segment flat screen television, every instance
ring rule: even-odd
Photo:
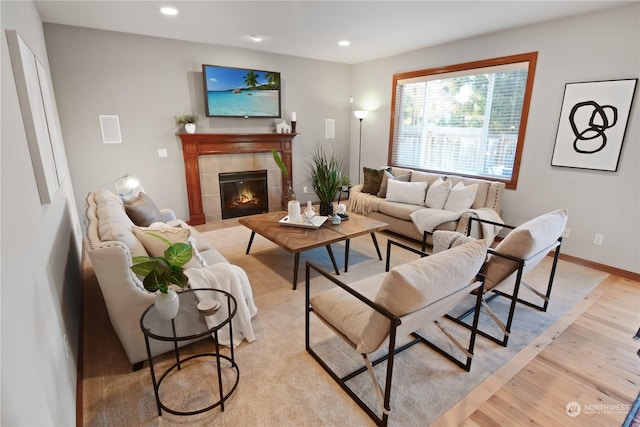
[[[280,72],[237,68],[203,64],[202,68],[203,74],[205,98],[206,116],[211,117],[244,117],[277,118],[281,117]]]

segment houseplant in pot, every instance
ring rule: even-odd
[[[179,308],[179,301],[177,293],[171,288],[172,284],[182,289],[187,283],[189,278],[184,274],[183,266],[192,259],[193,251],[191,245],[182,242],[172,243],[167,239],[157,234],[149,232],[148,234],[161,240],[168,245],[162,257],[155,257],[137,256],[132,258],[133,264],[130,269],[136,274],[143,277],[143,287],[150,292],[158,292],[154,303],[161,317],[169,320],[175,317]]]
[[[187,114],[185,115],[180,115],[175,117],[175,121],[176,125],[180,126],[184,126],[186,132],[191,134],[195,133],[196,128],[196,124],[200,118],[197,114]]]
[[[320,200],[320,215],[327,216],[333,214],[333,206],[332,204],[342,187],[350,183],[349,177],[343,173],[343,167],[342,163],[334,153],[329,157],[321,147],[317,147],[308,163],[308,173],[307,177],[309,184]]]

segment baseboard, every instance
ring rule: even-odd
[[[640,282],[640,274],[610,266],[586,260],[573,256],[565,254],[561,252],[560,255],[560,259],[576,264],[591,268],[611,274],[627,279]],[[553,252],[549,254],[552,256]]]

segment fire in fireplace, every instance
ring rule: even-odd
[[[232,218],[268,212],[269,202],[268,204],[267,171],[265,170],[251,171],[225,173],[219,173],[220,191],[221,197],[222,219]]]

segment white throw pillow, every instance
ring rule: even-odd
[[[434,209],[444,209],[445,204],[448,196],[451,189],[451,181],[447,180],[445,182],[442,178],[438,178],[434,183],[429,186],[426,197],[426,207]]]
[[[197,251],[193,244],[193,240],[190,240],[190,230],[181,228],[171,227],[165,224],[155,224],[154,226],[146,227],[141,227],[133,226],[132,230],[134,234],[143,245],[151,257],[162,257],[168,246],[165,242],[157,238],[152,234],[158,235],[168,240],[172,243],[186,243],[192,245],[193,255],[192,259],[183,266],[183,269],[207,267],[207,263]]]
[[[428,184],[427,182],[405,182],[389,179],[387,186],[387,195],[386,200],[392,202],[397,202],[425,206],[425,195]]]
[[[475,199],[478,188],[477,184],[466,186],[461,182],[459,182],[451,189],[444,207],[445,210],[457,212],[469,209],[473,203]]]

